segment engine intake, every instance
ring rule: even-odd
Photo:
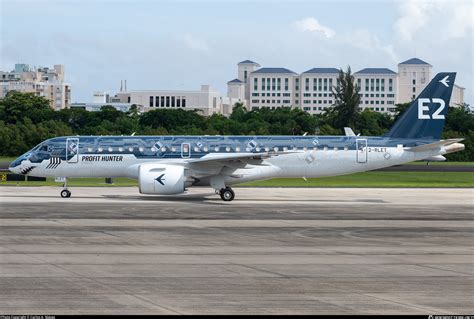
[[[182,193],[185,191],[186,183],[185,168],[181,166],[169,165],[143,164],[139,168],[139,191],[143,194],[161,194],[165,195]]]

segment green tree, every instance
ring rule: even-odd
[[[330,108],[329,111],[333,113],[333,127],[341,129],[346,126],[355,128],[359,111],[360,98],[359,93],[360,88],[355,84],[354,77],[351,72],[350,66],[348,66],[346,72],[340,69],[336,87],[331,88],[335,101],[334,107]]]
[[[16,91],[9,91],[3,99],[0,99],[0,119],[3,119],[7,123],[16,123],[23,120],[23,118],[27,117],[37,122],[42,120],[51,115],[54,111],[50,108],[48,100],[43,97],[37,96],[32,93],[23,93]]]

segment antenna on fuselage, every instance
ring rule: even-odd
[[[134,136],[136,132],[134,132],[130,135],[133,136]]]

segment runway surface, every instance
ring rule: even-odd
[[[191,189],[190,194],[169,197],[143,196],[134,188],[72,188],[72,199],[59,198],[59,187],[0,187],[0,313],[15,314],[352,314],[469,314],[474,312],[474,189],[376,189],[236,188],[236,201],[226,203],[206,188]]]

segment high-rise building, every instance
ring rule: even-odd
[[[64,65],[54,65],[54,68],[42,67],[31,68],[26,64],[15,64],[15,69],[9,72],[0,71],[0,98],[4,98],[8,91],[16,90],[14,91],[33,93],[38,96],[42,96],[49,100],[51,108],[57,110],[69,107],[71,96],[71,85],[65,82],[65,72]]]

